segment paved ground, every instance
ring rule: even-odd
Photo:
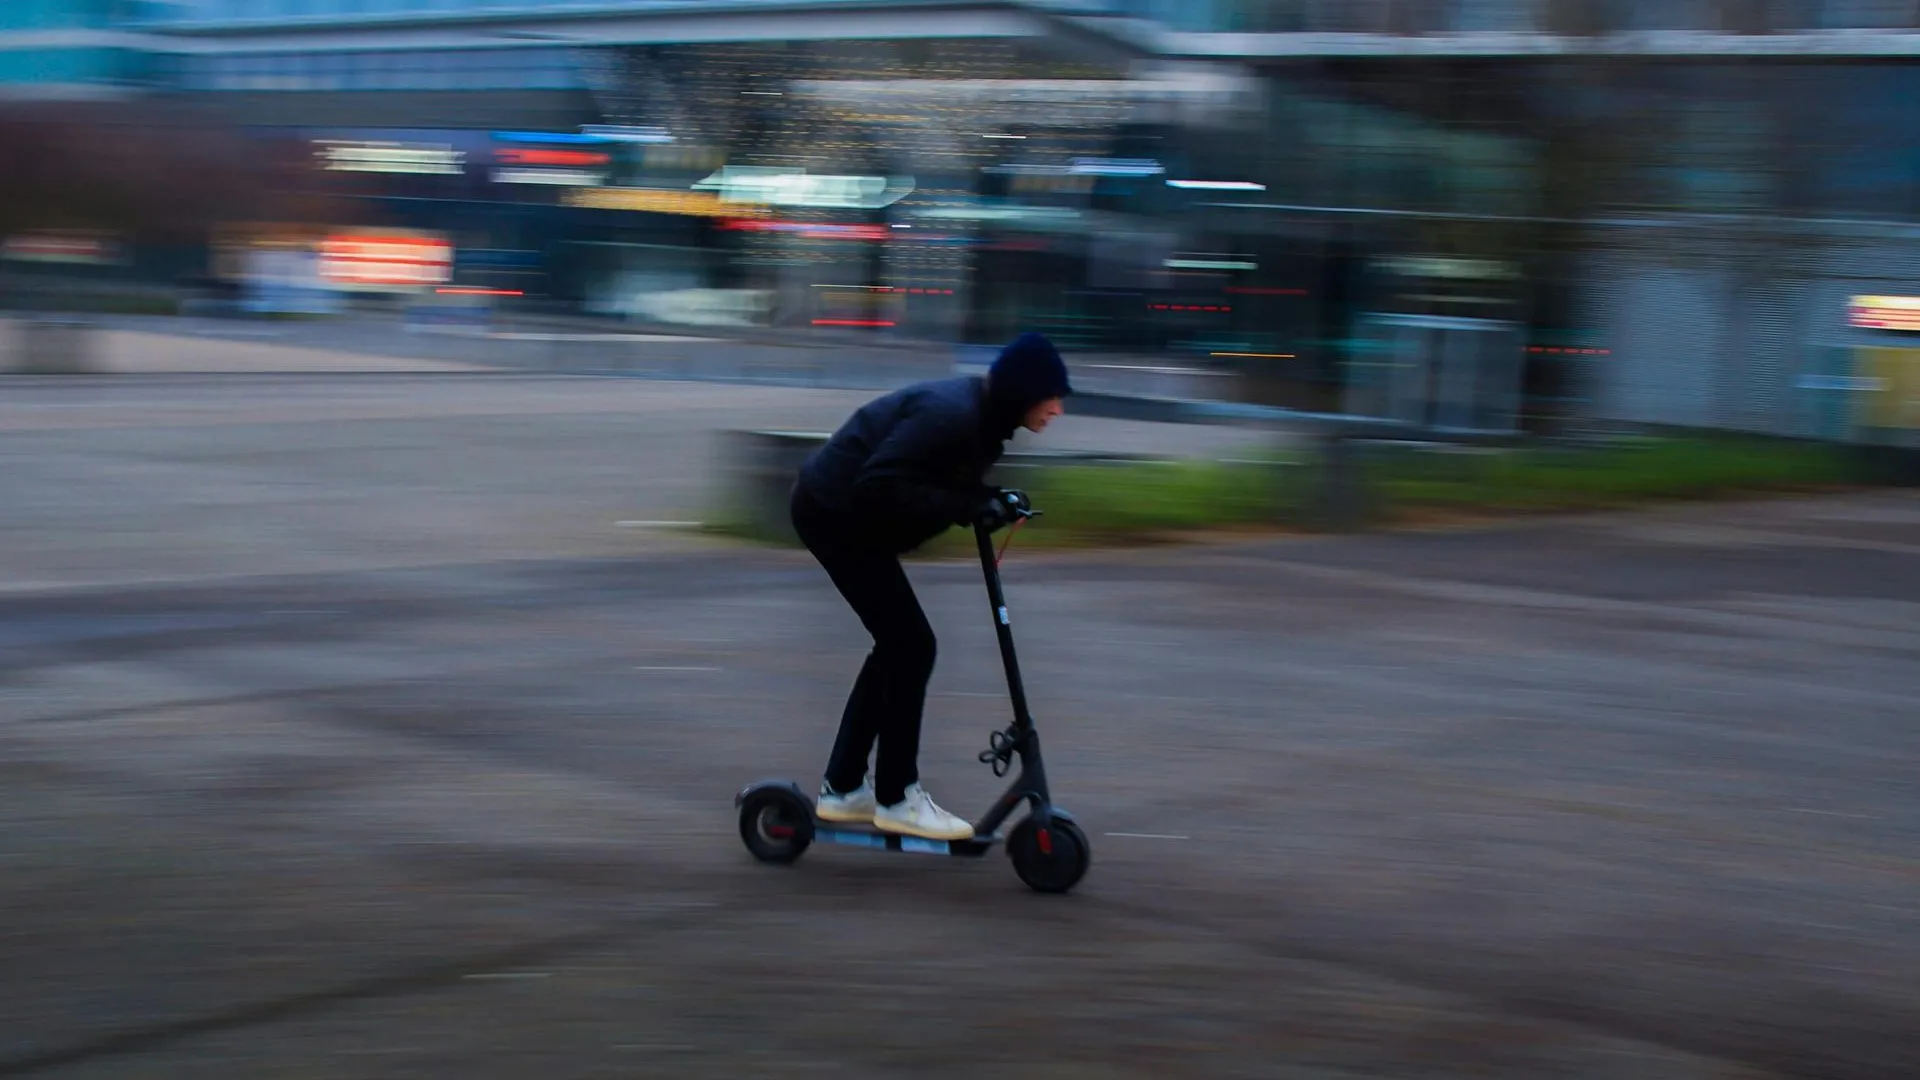
[[[0,848],[0,1074],[63,1077],[994,1076],[1019,1077],[1908,1078],[1920,1073],[1920,807],[1913,782],[1920,669],[1920,501],[1897,494],[1663,512],[1469,532],[1012,559],[1009,592],[1060,795],[1093,832],[1095,870],[1073,897],[1028,895],[999,857],[977,864],[822,850],[784,871],[751,864],[734,835],[729,796],[754,776],[814,774],[859,654],[856,625],[804,558],[604,527],[612,518],[683,510],[686,432],[744,412],[797,426],[842,401],[634,383],[448,378],[8,384],[0,423]],[[972,756],[1005,713],[976,567],[936,562],[914,569],[942,641],[925,753],[928,784],[948,802],[984,806],[994,782]]]
[[[400,374],[116,377],[101,379],[12,379],[0,384],[0,454],[19,465],[1,471],[0,590],[221,574],[307,572],[496,559],[627,555],[685,546],[672,529],[620,527],[619,522],[699,522],[719,504],[720,430],[730,429],[830,430],[872,392],[604,378]],[[1258,446],[1261,437],[1230,429],[1075,418],[1037,440],[1022,433],[1015,446],[1181,455],[1233,455]]]

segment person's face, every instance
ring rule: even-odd
[[[1022,424],[1027,430],[1036,433],[1043,431],[1054,418],[1061,416],[1065,412],[1062,398],[1054,397],[1041,402],[1030,408],[1025,415]]]

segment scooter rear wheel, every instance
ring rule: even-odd
[[[1052,819],[1044,831],[1030,818],[1021,821],[1010,834],[1007,841],[1007,852],[1020,879],[1031,888],[1042,893],[1067,893],[1078,883],[1090,867],[1091,855],[1089,842],[1083,831],[1073,822],[1062,817]]]
[[[770,786],[751,791],[741,800],[739,822],[740,834],[746,847],[753,856],[763,862],[785,864],[797,860],[810,846],[814,838],[812,807],[789,788]]]

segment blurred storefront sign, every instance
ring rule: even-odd
[[[616,141],[606,136],[588,133],[497,131],[490,135],[494,144],[490,154],[493,164],[490,177],[494,183],[576,188],[605,186],[612,177]]]
[[[32,231],[7,237],[0,245],[0,259],[13,262],[98,266],[119,265],[124,259],[124,250],[118,235],[97,231]]]
[[[664,128],[656,126],[595,124],[582,126],[580,130],[581,135],[613,142],[648,144],[674,143],[676,138]]]
[[[725,201],[779,206],[833,209],[880,209],[899,201],[916,190],[913,177],[894,177],[810,174],[801,169],[751,166],[725,166],[693,185],[695,191],[714,191]]]
[[[753,220],[726,221],[721,228],[731,231],[782,233],[796,235],[804,239],[880,242],[892,239],[890,230],[883,225],[811,222]]]
[[[1166,269],[1229,271],[1254,271],[1259,269],[1259,264],[1249,259],[1230,256],[1210,255],[1192,255],[1180,257],[1171,257],[1163,260],[1162,264]]]
[[[590,187],[604,184],[608,178],[605,173],[571,169],[533,168],[497,168],[491,173],[495,183],[571,187]]]
[[[276,139],[293,133],[311,148],[315,163],[325,171],[392,175],[465,176],[469,165],[484,160],[489,143],[485,133],[456,128],[403,126],[319,124],[297,126],[290,130],[278,125],[253,125],[251,132],[264,139]]]
[[[1519,267],[1507,261],[1444,256],[1404,256],[1384,259],[1380,263],[1382,269],[1402,277],[1447,280],[1516,280],[1519,276]]]
[[[401,291],[444,284],[451,280],[454,250],[450,241],[439,234],[417,230],[389,229],[340,230],[327,236],[319,246],[320,276],[329,283],[354,290]]]
[[[1381,298],[1383,308],[1410,313],[1493,315],[1515,309],[1521,275],[1519,265],[1500,259],[1412,254],[1379,258],[1372,264],[1382,275],[1385,291]]]
[[[491,177],[499,183],[536,184],[559,186],[596,187],[604,185],[608,179],[613,157],[604,150],[529,146],[510,146],[496,149],[494,155],[496,165]]]
[[[1015,228],[1042,231],[1091,231],[1089,212],[1067,207],[1038,205],[994,204],[977,202],[933,206],[914,210],[912,216],[917,220],[940,223],[969,224],[992,227]]]
[[[726,202],[713,193],[634,187],[595,187],[568,192],[563,198],[563,203],[570,207],[617,210],[690,216],[740,218],[768,214],[768,208],[735,202]]]
[[[1920,331],[1920,296],[1877,296],[1864,295],[1852,297],[1849,306],[1849,325],[1862,328],[1901,331]]]
[[[315,139],[318,155],[325,169],[331,171],[386,174],[427,175],[461,175],[465,168],[465,152],[448,144],[374,140]]]

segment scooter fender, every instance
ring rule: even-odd
[[[808,801],[807,796],[798,784],[790,780],[778,779],[763,779],[747,785],[737,792],[734,801],[735,809],[740,808],[748,796],[757,791],[768,788],[780,788],[788,790],[797,798],[804,802]]]
[[[1075,825],[1079,824],[1073,814],[1063,808],[1056,805],[1050,805],[1043,807],[1038,807],[1029,815],[1038,827],[1047,827],[1055,818]]]

